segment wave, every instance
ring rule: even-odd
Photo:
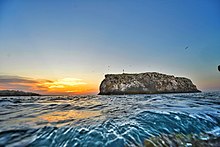
[[[0,146],[90,146],[178,146],[215,146],[220,144],[220,97],[219,93],[199,93],[197,94],[172,94],[150,95],[134,95],[112,96],[93,96],[57,97],[5,97],[0,99],[0,128]]]

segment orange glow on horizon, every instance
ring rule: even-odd
[[[0,83],[0,90],[18,90],[30,92],[33,92],[45,95],[70,95],[89,94],[97,94],[98,90],[98,84],[95,84],[91,82],[86,82],[81,79],[73,78],[66,78],[54,80],[47,80],[45,79],[41,80],[29,79],[31,78],[18,77],[18,78],[14,79],[16,78],[7,79],[8,82]]]
[[[43,81],[37,84],[37,88],[41,88],[47,91],[43,92],[46,94],[59,94],[70,95],[81,94],[85,94],[96,93],[97,91],[97,90],[94,85],[90,84],[89,84],[85,82],[80,79],[72,78],[63,78],[65,79],[60,79],[53,81]]]

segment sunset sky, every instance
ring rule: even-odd
[[[103,80],[105,74],[110,73],[122,73],[123,69],[128,73],[135,73],[152,71],[179,76],[189,77],[199,89],[204,91],[209,90],[220,90],[220,72],[216,69],[220,62],[220,0],[64,0],[0,0],[0,89],[15,89],[36,92],[43,94],[97,94],[100,82]]]

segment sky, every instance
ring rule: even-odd
[[[198,89],[205,91],[214,90],[220,90],[220,72],[216,69],[220,62],[220,0],[124,0],[18,0],[0,0],[0,89],[14,89],[37,92],[44,94],[97,94],[99,89],[100,82],[104,79],[104,75],[110,73],[122,73],[123,70],[128,73],[152,72],[152,71],[179,76],[183,76],[191,79]]]

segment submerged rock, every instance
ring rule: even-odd
[[[173,75],[169,75],[153,72],[145,72],[147,73],[131,74],[124,73],[122,74],[109,74],[105,75],[105,79],[101,82],[100,89],[100,95],[129,94],[148,94],[167,93],[181,93],[196,92],[200,92],[192,82],[190,79],[183,77],[174,77]]]

